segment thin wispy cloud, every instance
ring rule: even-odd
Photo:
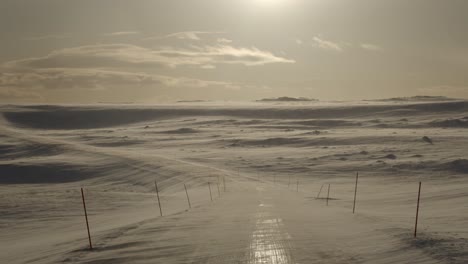
[[[360,46],[362,49],[373,51],[382,51],[383,49],[383,48],[377,45],[368,43],[364,43],[360,44]]]
[[[231,82],[206,80],[194,78],[169,76],[139,72],[131,72],[95,69],[57,68],[55,69],[44,69],[0,74],[0,94],[3,98],[16,99],[27,99],[36,100],[40,99],[40,92],[46,90],[65,90],[76,89],[92,91],[101,91],[127,87],[138,88],[152,88],[158,90],[170,88],[180,88],[199,89],[208,88],[236,90],[251,86]]]
[[[7,99],[8,100],[17,101],[15,100],[24,101],[29,101],[27,100],[34,101],[41,100],[42,96],[37,92],[35,92],[27,90],[8,87],[8,88],[0,86],[0,96],[3,100]]]
[[[23,40],[33,41],[44,40],[54,40],[71,38],[71,35],[69,34],[48,34],[50,35],[34,36],[24,37]]]
[[[224,32],[214,31],[185,31],[183,32],[178,32],[166,35],[164,38],[174,38],[186,40],[201,40],[202,36],[205,35],[215,35],[224,34]]]
[[[114,37],[112,36],[125,36],[141,34],[140,32],[136,31],[120,31],[116,32],[108,33],[104,34],[104,36]]]
[[[217,41],[218,43],[227,44],[234,42],[232,41],[234,40],[223,38],[218,38]]]
[[[187,66],[200,66],[226,64],[238,64],[246,66],[257,66],[274,63],[294,63],[294,61],[254,47],[250,48],[236,47],[228,45],[204,46],[193,46],[192,49],[180,49],[167,47],[158,49],[151,49],[129,44],[104,44],[102,45],[93,45],[70,48],[55,51],[44,57],[34,58],[12,61],[5,64],[5,66],[12,67],[51,68],[83,68],[90,67],[94,68],[111,67],[147,67],[166,66],[170,67]]]
[[[320,48],[323,49],[340,52],[344,51],[343,50],[342,45],[336,42],[335,42],[328,40],[325,39],[321,37],[316,36],[312,38],[315,46]]]

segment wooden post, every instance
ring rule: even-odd
[[[220,191],[219,182],[217,183],[218,197],[220,197]]]
[[[327,194],[326,205],[328,206],[329,199],[330,189],[330,184],[328,184],[328,190]]]
[[[322,184],[317,196],[316,199],[318,199],[320,195],[323,188],[324,184]]]
[[[158,202],[160,213],[160,215],[163,216],[161,205],[160,200],[158,187],[156,179],[155,181],[155,186]]]
[[[358,179],[359,175],[357,171],[356,173],[356,177],[355,188],[354,198],[353,209],[353,215],[355,212],[356,201],[357,193]]]
[[[414,236],[416,239],[417,235],[417,230],[418,222],[419,210],[420,200],[421,188],[421,184],[423,183],[419,182],[418,196],[417,201],[416,217],[415,221]]]
[[[211,201],[213,201],[212,195],[210,182],[208,182],[208,184],[210,196]]]
[[[299,182],[297,179],[296,186],[296,192],[298,192],[299,186]]]
[[[226,192],[226,183],[225,178],[223,175],[223,180],[224,192]]]
[[[82,201],[85,215],[86,224],[88,237],[89,243],[89,249],[92,250],[93,250],[91,238],[89,224],[88,219],[86,206],[84,194],[83,188],[81,188]]]
[[[190,209],[191,207],[190,198],[189,197],[187,189],[185,184],[184,182],[184,186],[186,194],[189,207]]]

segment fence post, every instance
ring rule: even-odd
[[[156,179],[155,181],[155,186],[158,202],[160,213],[160,215],[163,216],[161,205],[160,200],[158,187]]]
[[[414,236],[416,239],[417,235],[417,230],[418,222],[419,210],[420,200],[421,188],[421,184],[423,183],[419,182],[418,197],[417,202],[416,217],[415,221]]]
[[[218,197],[220,197],[220,191],[219,182],[217,183]]]
[[[91,238],[89,224],[88,219],[86,206],[84,194],[83,188],[81,188],[82,201],[84,210],[86,223],[88,236],[89,244],[89,249],[92,250],[93,250]]]
[[[191,207],[191,205],[188,193],[185,183],[184,182],[184,186],[186,194],[189,207],[190,209]]]
[[[327,194],[326,205],[328,206],[329,199],[330,189],[330,184],[328,184],[328,190]]]
[[[316,199],[318,199],[320,195],[324,185],[326,184],[322,184],[317,196]]]
[[[353,215],[355,212],[356,201],[357,193],[358,179],[359,175],[357,171],[356,173],[356,177],[355,188],[354,198],[353,209]]]
[[[210,182],[208,182],[208,184],[210,196],[211,201],[213,201],[212,195]]]
[[[223,180],[224,192],[226,192],[226,183],[225,178],[223,175]]]

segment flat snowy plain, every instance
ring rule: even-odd
[[[346,263],[468,263],[468,101],[383,101],[283,103],[182,103],[171,105],[48,105],[1,105],[0,135],[0,263],[9,263]],[[88,241],[80,191],[81,186],[85,192],[94,251],[88,250]],[[418,184],[421,180],[422,184],[418,237],[413,239]],[[352,213],[356,171],[359,172],[356,213]],[[163,217],[160,213],[155,192],[155,179],[159,186]],[[192,208],[188,208],[184,183],[190,196]],[[330,199],[326,202],[329,183]]]

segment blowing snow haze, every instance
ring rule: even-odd
[[[322,100],[350,100],[422,95],[468,98],[468,82],[466,75],[468,64],[467,1],[409,0],[360,0],[356,1],[292,0],[252,0],[142,1],[106,0],[98,1],[20,0],[0,2],[0,98],[2,103],[57,103],[138,102],[146,103],[171,102],[182,100],[253,100],[286,96],[314,98]]]

